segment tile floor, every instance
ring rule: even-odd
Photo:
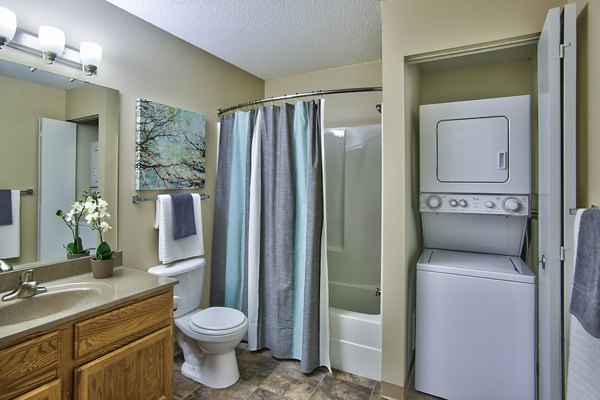
[[[255,352],[248,351],[244,342],[237,349],[238,363],[240,371],[240,378],[238,382],[229,388],[217,390],[211,389],[185,377],[180,373],[183,357],[180,352],[175,358],[173,387],[174,386],[174,400],[226,399],[230,400],[243,399],[254,400],[289,399],[332,400],[336,399],[351,400],[379,400],[384,398],[380,396],[380,387],[379,382],[336,370],[330,373],[323,367],[316,370],[309,374],[304,374],[299,371],[299,362],[291,360],[278,360],[272,357],[267,350]],[[406,400],[431,400],[436,399],[422,394],[413,390],[408,391]]]

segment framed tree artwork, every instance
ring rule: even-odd
[[[136,190],[195,189],[205,187],[205,138],[206,118],[201,114],[142,99],[137,99],[136,110]]]

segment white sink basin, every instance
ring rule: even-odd
[[[101,295],[113,290],[111,286],[105,283],[95,282],[80,282],[82,283],[40,284],[47,288],[47,292],[38,294],[30,298],[7,301],[0,301],[0,326],[12,325],[24,322],[30,322],[41,318],[52,317],[57,317],[62,313],[68,312],[95,301]]]

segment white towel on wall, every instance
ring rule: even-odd
[[[12,221],[12,225],[0,225],[0,259],[15,258],[20,256],[20,190],[11,190]]]
[[[159,229],[158,249],[159,255],[159,260],[164,264],[183,259],[204,255],[204,249],[202,225],[201,202],[200,194],[192,194],[194,209],[194,217],[196,225],[196,234],[176,240],[173,239],[172,218],[172,208],[171,197],[168,195],[159,195],[156,204],[156,211],[155,228]]]
[[[576,317],[571,318],[569,349],[569,357],[567,379],[567,400],[596,400],[600,399],[600,354],[600,339],[591,336],[583,327]],[[575,239],[574,254],[577,255],[577,246],[579,237],[579,226],[581,215],[584,210],[578,210],[575,221]]]

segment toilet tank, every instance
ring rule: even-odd
[[[175,318],[190,312],[200,307],[202,296],[205,266],[206,262],[204,258],[198,257],[168,264],[155,266],[148,269],[148,272],[155,275],[170,277],[179,281],[174,288],[174,296],[178,297],[179,305],[174,314]]]

